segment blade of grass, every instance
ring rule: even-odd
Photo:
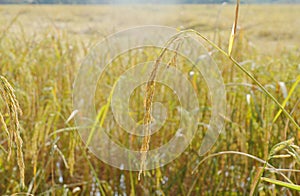
[[[280,186],[284,187],[298,191],[300,191],[300,186],[298,185],[293,184],[281,181],[268,178],[264,177],[261,177],[261,180],[267,182]]]
[[[281,105],[282,105],[284,108],[286,104],[291,97],[291,96],[295,90],[296,88],[296,87],[300,81],[300,76],[299,74],[295,82],[292,86],[290,91],[289,91],[288,95],[285,99]],[[281,108],[276,115],[273,120],[273,122],[274,124],[282,112]]]
[[[110,107],[112,96],[114,92],[115,87],[117,83],[116,81],[113,87],[107,100],[107,103],[99,110],[101,111],[99,111],[94,124],[90,133],[88,137],[88,139],[86,143],[86,147],[87,146],[89,145],[91,141],[95,131],[96,131],[97,124],[100,120],[100,122],[99,126],[102,127],[104,123],[104,121],[108,112],[109,107]]]
[[[228,49],[228,53],[229,57],[231,55],[234,42],[234,40],[236,33],[238,18],[239,8],[240,0],[237,0],[235,14],[235,19],[233,25],[232,30],[229,41]]]

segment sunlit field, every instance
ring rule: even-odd
[[[72,95],[74,81],[85,58],[96,44],[107,36],[122,30],[142,25],[160,25],[173,27],[179,30],[193,29],[227,52],[231,30],[235,17],[235,5],[159,5],[155,6],[95,5],[12,5],[0,6],[0,77],[0,195],[10,195],[16,193],[39,195],[250,195],[299,195],[300,173],[300,132],[299,128],[300,122],[300,5],[241,5],[235,40],[230,58],[203,39],[203,45],[216,63],[222,75],[226,90],[226,115],[221,116],[225,122],[224,131],[208,153],[203,156],[197,155],[210,120],[212,103],[207,85],[200,72],[191,72],[194,67],[179,56],[174,64],[174,54],[167,52],[161,61],[171,62],[186,74],[196,93],[199,103],[198,130],[188,148],[178,157],[167,165],[148,171],[138,180],[139,171],[128,171],[115,168],[103,162],[88,150],[78,134],[78,128],[75,122]],[[95,95],[95,106],[97,111],[101,111],[105,105],[109,107],[108,97],[120,75],[134,65],[156,57],[159,51],[151,50],[144,54],[135,53],[121,55],[109,65],[99,81]],[[150,149],[154,149],[166,143],[174,136],[179,125],[179,118],[174,106],[180,103],[171,89],[157,84],[155,90],[153,101],[161,102],[168,111],[168,117],[161,130],[151,136]],[[132,136],[115,125],[113,113],[109,110],[105,115],[100,116],[100,126],[109,131],[111,139],[120,145],[131,149],[140,150],[143,140],[137,136]],[[145,90],[145,85],[133,91],[129,105],[131,116],[137,122],[143,123]],[[253,76],[286,110],[290,114],[290,118],[283,112],[278,115],[280,108],[249,75]],[[238,65],[234,64],[232,58],[236,60]],[[239,66],[247,71],[242,71]]]

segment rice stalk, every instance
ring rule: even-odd
[[[145,168],[146,166],[145,164],[147,156],[147,153],[149,149],[150,140],[151,136],[150,135],[151,131],[150,128],[150,124],[152,120],[151,111],[152,113],[152,104],[154,95],[155,87],[155,81],[154,81],[156,77],[159,63],[160,61],[160,59],[159,58],[156,62],[152,71],[149,79],[146,86],[146,96],[144,102],[145,108],[144,125],[145,125],[144,132],[144,136],[142,146],[140,150],[141,154],[141,162],[139,174],[138,178],[140,181],[140,176],[142,172],[145,172]]]
[[[8,108],[10,117],[10,125],[9,130],[7,127],[5,123],[4,119],[2,115],[0,115],[1,123],[4,127],[4,129],[6,132],[8,136],[9,144],[9,151],[8,158],[10,158],[11,152],[12,143],[14,142],[16,146],[17,150],[17,162],[20,172],[21,186],[24,187],[25,185],[25,167],[22,149],[23,142],[21,137],[20,134],[20,128],[19,117],[22,113],[21,109],[14,93],[14,90],[8,81],[2,76],[0,76],[0,86],[1,96],[3,99]]]
[[[259,167],[261,168],[258,168],[258,170],[255,176],[252,184],[251,187],[249,195],[252,196],[253,196],[256,188],[256,186],[258,183],[260,179],[260,175],[261,176],[263,172],[263,168]]]
[[[167,42],[166,47],[162,49],[161,53],[158,57],[151,72],[148,80],[146,84],[146,95],[144,101],[145,113],[143,121],[144,125],[144,137],[142,143],[141,150],[140,148],[141,157],[140,172],[139,170],[138,180],[140,180],[140,177],[143,172],[145,176],[147,154],[149,150],[150,141],[151,137],[150,135],[151,131],[150,128],[150,124],[153,118],[152,117],[152,106],[155,89],[155,80],[157,75],[158,69],[158,67],[164,55],[168,49],[168,46],[172,44],[174,42],[178,40],[176,37]],[[167,65],[168,66],[176,66],[177,51],[176,53],[175,51],[175,54],[172,59],[171,59]],[[180,44],[179,43],[176,50],[176,52],[180,46]]]
[[[75,154],[76,142],[74,134],[76,133],[71,132],[71,136],[73,137],[70,138],[69,145],[69,153],[68,162],[70,174],[72,177],[74,172],[75,158]]]

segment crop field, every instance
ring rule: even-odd
[[[277,5],[240,5],[238,21],[233,43],[229,41],[232,34],[232,26],[235,20],[235,5],[224,4],[220,5],[65,5],[0,5],[0,195],[300,195],[300,16],[300,5],[285,4]],[[210,120],[215,117],[213,106],[216,102],[211,91],[217,90],[209,87],[202,72],[197,71],[192,63],[175,51],[163,51],[157,48],[138,49],[119,54],[106,66],[105,70],[95,83],[97,87],[94,93],[88,93],[91,87],[85,84],[78,84],[78,76],[90,62],[88,58],[98,58],[104,50],[97,48],[97,43],[117,32],[143,25],[156,25],[172,27],[183,35],[194,34],[204,48],[191,48],[178,44],[175,48],[184,47],[185,54],[212,59],[218,69],[225,87],[226,112],[216,116],[224,123],[222,132],[206,154],[200,155],[199,149],[210,128]],[[85,122],[80,109],[73,106],[79,103],[76,96],[82,94],[84,98],[94,97],[95,116],[91,115],[92,124],[105,132],[110,140],[122,147],[140,152],[141,171],[132,171],[121,167],[117,168],[98,157],[97,152],[117,162],[113,149],[100,147],[106,143],[96,138],[103,136],[93,128],[83,132],[79,122]],[[174,138],[180,138],[179,127],[186,124],[197,129],[195,134],[182,153],[166,164],[147,170],[142,169],[148,157],[142,153],[158,148]],[[154,84],[151,77],[173,77],[165,70],[180,69],[192,88],[192,93],[185,96],[188,106],[197,103],[197,112],[193,121],[184,121],[185,117],[178,107],[182,102],[179,92],[172,89],[172,84],[185,92],[184,81],[174,76],[171,87],[160,83]],[[134,89],[122,88],[122,80],[132,67],[154,60],[150,78]],[[126,114],[139,125],[145,125],[145,131],[154,118],[158,121],[165,110],[167,116],[158,132],[142,137],[124,131],[128,124],[121,126],[117,119],[124,119]],[[118,116],[114,115],[113,108],[124,107],[113,97],[119,86],[122,91],[120,97],[129,93],[128,112]],[[125,40],[112,47],[121,48],[127,44]],[[153,42],[152,37],[145,36],[144,40]],[[92,74],[81,77],[88,81]],[[111,51],[105,58],[109,58],[115,51]],[[183,43],[182,38],[172,40]],[[169,157],[171,151],[163,155]]]

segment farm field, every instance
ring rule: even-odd
[[[114,33],[141,25],[159,25],[173,27],[179,30],[195,29],[226,52],[233,22],[235,17],[235,5],[165,5],[149,6],[135,5],[131,6],[121,5],[0,5],[0,76],[4,76],[0,81],[0,195],[10,195],[16,193],[31,195],[248,195],[254,192],[260,195],[300,195],[296,188],[289,188],[271,183],[268,178],[300,186],[300,148],[300,119],[300,5],[241,5],[237,31],[232,51],[232,57],[284,106],[293,119],[294,123],[283,112],[276,118],[280,106],[262,91],[257,83],[235,65],[232,60],[202,39],[203,47],[207,50],[219,69],[225,85],[226,95],[226,113],[221,116],[224,122],[224,131],[207,154],[199,157],[198,152],[211,118],[213,101],[203,76],[182,56],[167,51],[161,61],[179,67],[191,83],[199,103],[199,112],[196,119],[198,129],[192,141],[181,155],[166,165],[147,171],[138,179],[139,172],[119,169],[111,166],[98,159],[92,152],[85,147],[78,132],[79,128],[75,121],[76,112],[73,106],[73,95],[74,83],[84,60],[101,40]],[[157,58],[159,50],[151,49],[144,53],[121,54],[110,64],[97,83],[95,107],[101,119],[98,124],[109,132],[111,139],[122,146],[139,151],[143,143],[143,138],[130,135],[117,126],[116,119],[111,111],[100,113],[105,106],[112,108],[108,98],[121,74],[134,65]],[[179,125],[179,115],[175,105],[181,104],[173,90],[157,83],[153,100],[163,103],[168,112],[167,119],[161,130],[151,136],[150,149],[154,149],[166,143],[174,136]],[[133,91],[129,101],[130,115],[136,122],[143,123],[144,111],[145,84]],[[273,148],[277,143],[288,141],[277,148]],[[203,50],[189,52],[203,55]],[[19,134],[23,142],[21,149]],[[7,81],[15,91],[11,91]],[[270,165],[263,165],[267,160]],[[175,85],[180,86],[180,80]],[[21,171],[24,166],[24,176]]]

